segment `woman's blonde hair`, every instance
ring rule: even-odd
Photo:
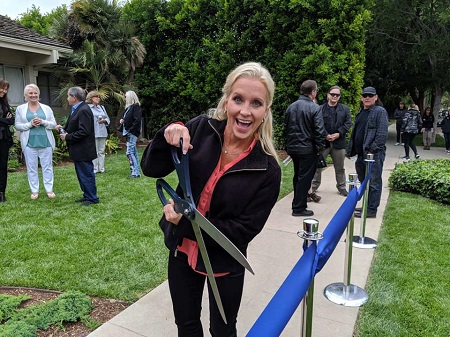
[[[277,152],[273,143],[273,116],[271,110],[275,89],[275,84],[268,70],[259,63],[253,62],[247,62],[235,68],[228,76],[222,90],[223,95],[215,109],[210,110],[210,114],[214,119],[221,120],[227,120],[227,115],[225,109],[225,104],[229,96],[234,83],[240,78],[258,79],[263,83],[267,90],[266,103],[267,101],[267,114],[257,131],[257,135],[255,135],[260,141],[264,152],[278,159]]]
[[[89,104],[90,104],[94,103],[92,102],[92,98],[97,96],[101,98],[101,96],[99,92],[97,91],[90,91],[86,96],[85,102]]]
[[[25,101],[29,101],[28,100],[27,96],[26,96],[29,90],[32,89],[36,90],[39,96],[40,96],[40,91],[39,87],[35,84],[29,84],[24,87],[24,95]]]

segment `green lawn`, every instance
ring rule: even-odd
[[[441,337],[450,335],[450,261],[449,257],[450,231],[450,207],[419,196],[400,192],[391,192],[369,277],[365,289],[369,295],[369,300],[361,309],[356,329],[357,337],[407,337]]]
[[[155,179],[144,177],[137,179],[127,179],[130,173],[127,159],[123,152],[107,157],[105,167],[107,172],[96,176],[100,204],[85,207],[73,202],[82,196],[73,165],[59,166],[54,169],[55,181],[54,190],[57,195],[56,199],[48,199],[41,184],[41,193],[37,200],[30,200],[30,193],[26,172],[9,173],[6,195],[8,202],[0,204],[0,285],[34,287],[61,291],[78,290],[86,294],[131,301],[135,301],[166,279],[166,266],[167,250],[163,242],[163,236],[157,223],[163,211],[155,189]],[[288,174],[283,174],[282,197],[292,190],[292,164],[284,168]],[[177,180],[174,173],[166,179],[175,188]]]

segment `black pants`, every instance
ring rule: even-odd
[[[400,122],[401,123],[396,122],[396,142],[399,143],[400,143],[402,139],[401,138],[401,129],[402,123]]]
[[[304,211],[307,207],[307,202],[308,192],[311,186],[311,183],[317,168],[318,156],[314,153],[309,154],[295,155],[290,155],[293,161],[294,167],[293,184],[294,194],[294,198],[292,202],[292,210],[295,212],[300,212]]]
[[[203,330],[200,318],[201,314],[201,306],[206,276],[195,272],[188,264],[186,260],[175,257],[170,253],[168,268],[168,282],[172,300],[175,319],[178,329],[178,337],[204,337]],[[233,337],[237,336],[236,326],[237,318],[242,296],[244,280],[244,272],[237,274],[232,274],[216,278],[216,281],[224,309],[228,324],[225,324],[218,310],[209,282],[208,283],[210,320],[210,332],[212,337]],[[182,254],[184,257],[185,254],[178,252],[178,255]]]
[[[11,143],[0,139],[0,192],[5,192],[7,184],[7,178],[8,160],[9,150]]]
[[[403,133],[403,139],[405,152],[405,156],[408,157],[409,157],[409,149],[411,146],[411,148],[416,156],[417,155],[417,151],[416,147],[413,142],[416,135],[417,134],[411,133],[405,133],[407,132]]]

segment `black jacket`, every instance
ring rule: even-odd
[[[210,205],[210,209],[206,217],[213,224],[236,245],[239,250],[245,255],[249,243],[263,228],[279,194],[281,178],[281,169],[275,158],[264,153],[258,141],[254,148],[247,157],[237,163],[224,174],[216,184]],[[185,124],[190,133],[193,149],[189,151],[189,162],[190,178],[193,196],[197,203],[204,187],[218,163],[222,151],[223,137],[226,121],[219,121],[202,114]],[[141,163],[142,171],[146,176],[155,177],[164,177],[174,170],[169,146],[164,137],[164,131],[167,126],[157,132],[154,138],[144,151]],[[211,262],[215,273],[226,272],[239,272],[243,270],[242,266],[207,235],[203,235]],[[164,231],[166,245],[173,254],[184,237],[196,241],[190,221],[183,217],[177,226],[165,220],[164,215],[160,221],[160,226]],[[202,271],[206,271],[199,253],[196,269]],[[177,192],[179,196],[184,195],[178,185]]]
[[[142,113],[140,105],[137,103],[134,104],[129,106],[127,111],[125,109],[123,120],[124,118],[124,123],[119,126],[118,131],[123,132],[123,128],[125,127],[125,130],[130,133],[136,136],[137,137],[139,137],[140,132],[141,128],[141,123]]]
[[[11,146],[13,143],[13,138],[9,127],[14,124],[15,119],[14,116],[11,111],[9,104],[5,103],[4,100],[1,100],[0,103],[1,104],[0,109],[1,107],[0,114],[0,141],[4,141],[8,142]],[[12,113],[12,117],[8,118],[6,117],[8,113]]]
[[[435,119],[433,114],[431,112],[428,116],[425,112],[422,117],[422,127],[428,131],[429,131],[433,128],[434,122]]]
[[[95,142],[94,123],[92,111],[88,105],[83,101],[71,115],[70,115],[64,128],[67,134],[65,139],[68,147],[70,158],[74,161],[85,161],[83,162],[91,161],[97,157]]]
[[[450,115],[448,115],[444,117],[441,123],[442,132],[445,133],[450,133]]]
[[[302,95],[299,99],[288,107],[285,114],[285,124],[284,135],[286,142],[286,150],[289,155],[313,154],[314,153],[319,154],[324,147],[326,134],[325,132],[323,118],[318,105],[312,101],[310,97]]]
[[[349,107],[343,104],[338,103],[336,109],[336,115],[334,119],[330,112],[335,108],[325,109],[328,103],[324,103],[326,104],[321,105],[319,109],[322,114],[324,122],[324,127],[327,135],[337,133],[339,133],[339,138],[333,141],[333,147],[336,149],[346,149],[346,134],[351,129],[352,123],[350,111]],[[329,148],[329,141],[325,140],[325,146]]]

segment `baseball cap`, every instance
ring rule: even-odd
[[[366,94],[370,94],[374,95],[378,94],[376,93],[376,89],[373,87],[369,86],[369,87],[364,88],[362,94],[362,95]]]

